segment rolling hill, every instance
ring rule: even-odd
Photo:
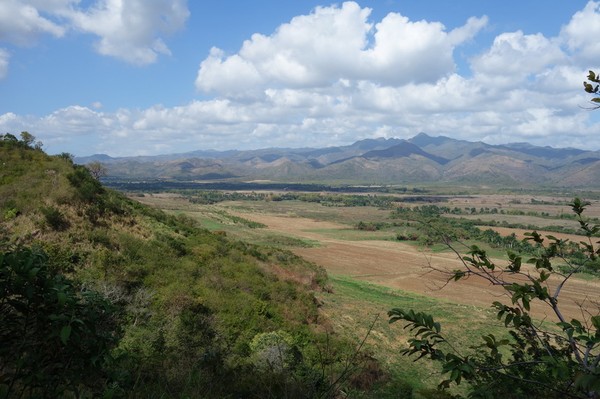
[[[199,151],[150,157],[135,157],[113,158],[104,155],[76,158],[77,163],[86,163],[97,159],[107,166],[110,178],[125,179],[167,179],[194,181],[223,180],[243,181],[256,180],[330,182],[349,182],[363,184],[426,183],[451,183],[551,187],[573,187],[600,188],[600,152],[569,148],[538,147],[525,143],[512,143],[497,145],[455,139],[443,136],[433,137],[422,132],[408,140],[379,138],[362,140],[347,146],[291,149],[274,148],[246,151]]]

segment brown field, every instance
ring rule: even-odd
[[[509,303],[501,288],[491,286],[487,281],[477,278],[446,284],[446,275],[431,268],[450,270],[461,268],[461,264],[456,255],[447,253],[437,254],[420,251],[413,246],[391,241],[344,241],[326,237],[318,232],[319,229],[342,229],[346,227],[332,222],[325,222],[302,218],[262,214],[240,213],[242,217],[266,224],[270,230],[281,233],[318,241],[323,245],[315,248],[297,248],[293,251],[304,258],[324,267],[331,274],[344,275],[382,285],[428,296],[480,307],[488,307],[493,301],[498,300]],[[597,294],[600,287],[600,283],[574,279],[562,290],[561,299],[563,312],[567,318],[582,317],[579,304],[597,300]],[[554,315],[548,314],[541,308],[531,309],[536,317],[554,319]],[[551,288],[557,281],[552,281]]]
[[[198,217],[202,209],[220,209],[237,216],[269,226],[251,234],[276,234],[317,242],[321,245],[310,247],[291,247],[293,252],[323,267],[332,275],[340,275],[389,287],[467,305],[488,308],[494,300],[511,303],[501,288],[491,286],[486,280],[475,278],[446,284],[447,275],[438,270],[453,270],[461,268],[461,262],[457,255],[450,252],[436,253],[397,241],[385,240],[374,234],[372,239],[353,240],[343,239],[348,235],[349,227],[358,221],[383,220],[389,215],[389,211],[366,207],[324,207],[318,204],[291,201],[277,202],[254,202],[246,201],[226,202],[210,207],[192,204],[180,196],[172,194],[157,194],[135,199],[163,209],[187,213],[193,217]],[[597,299],[600,286],[600,281],[588,281],[572,277],[561,293],[561,307],[566,318],[582,318],[580,304],[585,304],[589,311],[595,314],[600,310]],[[509,205],[521,210],[531,206],[537,211],[549,212],[550,205],[508,204],[515,196],[492,196],[453,197],[446,205],[462,201],[471,206],[491,207],[495,204]],[[531,309],[536,318],[555,320],[555,316],[547,313],[544,307]],[[502,228],[498,227],[493,229],[505,235],[514,233],[521,238],[526,230]],[[556,237],[580,241],[580,236],[552,233]],[[566,221],[535,218],[554,224]],[[545,201],[568,200],[535,197]],[[552,279],[549,283],[551,290],[558,282]],[[530,201],[531,196],[524,196],[522,202]],[[600,210],[600,204],[590,208]],[[503,265],[504,260],[497,260],[497,264]],[[236,228],[228,231],[236,234]],[[563,206],[564,211],[568,211],[567,206]],[[489,215],[496,217],[508,215]]]
[[[558,215],[562,213],[571,213],[571,209],[568,203],[572,200],[573,196],[543,196],[521,195],[507,195],[494,194],[490,195],[481,195],[459,196],[450,198],[446,205],[449,206],[462,208],[467,207],[474,207],[478,209],[487,207],[508,210],[521,210],[525,212],[531,211],[540,212],[547,212],[553,215]],[[591,200],[591,206],[588,208],[587,215],[591,217],[600,217],[600,201],[595,200]]]

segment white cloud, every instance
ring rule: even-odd
[[[37,8],[28,1],[18,0],[3,0],[0,4],[0,41],[7,42],[20,46],[31,45],[41,36],[47,34],[57,37],[62,37],[66,31],[66,27],[40,14]]]
[[[597,63],[600,56],[600,43],[598,40],[600,33],[600,2],[589,1],[584,9],[574,14],[568,24],[563,27],[560,34],[561,38],[580,61],[588,65]]]
[[[0,48],[0,79],[1,79],[5,78],[8,72],[8,68],[10,55],[7,50]]]
[[[82,8],[79,0],[1,0],[0,5],[0,42],[7,42],[20,46],[33,44],[40,36],[49,35],[59,38],[64,36],[69,31],[75,30],[85,33],[89,33],[99,37],[95,47],[100,54],[115,57],[136,65],[143,65],[155,62],[160,54],[170,54],[170,50],[164,41],[165,37],[181,29],[189,16],[186,0],[96,0],[86,8]]]
[[[540,73],[566,60],[566,57],[557,42],[549,39],[540,34],[526,35],[520,31],[515,32],[503,33],[496,37],[491,48],[483,54],[475,58],[472,62],[472,67],[475,73],[480,75],[480,78],[485,80],[487,84],[503,86],[519,86],[525,80],[533,75]]]
[[[459,72],[455,66],[462,55],[456,48],[466,42],[475,40],[479,31],[488,24],[487,17],[471,18],[462,26],[449,30],[440,22],[412,21],[399,13],[390,13],[379,21],[370,21],[371,11],[351,1],[338,6],[319,7],[309,14],[295,17],[268,35],[256,33],[247,39],[236,54],[228,54],[214,47],[199,67],[196,86],[201,91],[214,93],[213,97],[173,107],[154,106],[143,109],[121,109],[114,112],[102,112],[100,107],[68,107],[42,117],[0,114],[0,131],[16,132],[27,130],[39,136],[50,151],[66,151],[82,155],[98,152],[123,155],[189,151],[195,149],[244,149],[274,146],[293,147],[339,145],[370,137],[411,137],[420,132],[488,142],[528,141],[539,145],[600,147],[600,125],[594,121],[594,114],[579,109],[589,101],[581,86],[589,65],[583,66],[583,53],[595,47],[593,41],[586,38],[596,28],[583,17],[595,18],[599,12],[598,3],[592,2],[570,20],[556,37],[521,32],[498,32],[491,45],[468,59],[469,64]],[[125,50],[131,62],[151,62],[164,48],[152,48],[153,40],[171,32],[185,20],[186,12],[178,11],[167,27],[150,27],[149,22],[166,13],[166,2],[131,2],[127,9],[117,0],[100,2],[88,10],[74,10],[81,19],[77,26],[106,40],[105,52],[122,58]],[[145,12],[139,12],[141,21],[128,32],[122,16],[143,5]],[[68,5],[68,1],[54,0],[52,11]]]
[[[454,71],[453,52],[456,46],[474,37],[487,22],[487,17],[469,19],[465,25],[450,32],[440,22],[412,21],[398,13],[391,13],[374,25],[368,19],[371,13],[370,8],[361,8],[356,2],[345,2],[341,6],[317,7],[311,14],[295,17],[288,23],[282,24],[272,35],[254,34],[250,39],[245,41],[238,53],[228,56],[220,49],[213,49],[208,57],[201,63],[196,81],[196,87],[200,90],[233,97],[256,93],[268,88],[279,88],[283,87],[304,88],[326,87],[343,79],[356,81],[367,80],[381,84],[397,86],[409,82],[434,81]]]
[[[133,64],[143,65],[155,62],[159,54],[171,54],[161,36],[171,34],[182,28],[189,15],[185,0],[157,0],[153,1],[137,0],[98,0],[95,5],[86,10],[78,10],[65,13],[72,22],[74,26],[84,32],[91,33],[101,38],[96,44],[96,49],[100,54],[117,57]]]

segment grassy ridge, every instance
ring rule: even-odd
[[[283,250],[275,248],[264,249],[202,229],[190,218],[168,214],[142,205],[102,186],[83,168],[72,164],[68,155],[51,157],[18,141],[0,139],[0,158],[4,164],[0,174],[0,240],[3,253],[9,254],[26,247],[43,247],[51,271],[67,278],[80,290],[93,290],[117,309],[112,320],[118,322],[118,342],[112,350],[113,364],[103,366],[103,380],[66,382],[65,392],[94,396],[110,395],[129,397],[311,397],[332,395],[351,381],[347,378],[337,381],[354,349],[353,343],[327,332],[313,293],[325,287],[326,277],[323,270]],[[45,388],[27,386],[29,380],[12,372],[19,369],[0,359],[0,383],[18,386],[31,396],[42,395]],[[55,339],[58,352],[70,345],[66,328]],[[2,316],[22,317],[17,308],[1,307]]]

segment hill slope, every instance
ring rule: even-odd
[[[337,354],[351,351],[351,347],[342,338],[324,335],[313,291],[322,289],[326,276],[322,270],[285,251],[269,248],[263,249],[200,229],[192,220],[167,214],[144,206],[104,187],[82,166],[74,165],[68,156],[49,156],[23,142],[0,136],[0,159],[4,160],[0,174],[0,278],[3,320],[13,321],[0,332],[3,342],[28,342],[27,346],[15,345],[8,351],[0,350],[0,391],[29,390],[30,396],[83,394],[88,396],[167,397],[311,397],[325,390],[335,391],[339,387],[330,385],[334,376],[322,373],[323,360],[317,347],[326,341]],[[42,301],[28,311],[37,312],[37,324],[31,324],[23,309],[29,301],[17,307],[13,291],[16,276],[28,266],[23,278],[37,278],[25,291]],[[75,354],[88,368],[70,369],[61,359],[73,348],[89,348],[99,342],[106,343],[93,354],[81,350]],[[102,319],[89,319],[92,293],[104,307]],[[342,368],[340,356],[330,359],[333,370]],[[69,316],[65,302],[72,303],[79,317]],[[58,286],[58,291],[48,288],[51,281]],[[86,336],[87,344],[78,346]],[[89,329],[83,335],[82,324]],[[34,383],[28,376],[37,375]]]

